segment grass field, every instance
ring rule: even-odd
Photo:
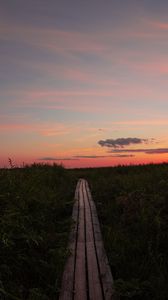
[[[154,165],[93,169],[87,170],[78,170],[79,175],[88,179],[97,208],[103,232],[103,236],[112,272],[115,282],[116,289],[121,299],[128,299],[143,300],[152,299],[163,300],[168,299],[168,197],[168,164]]]
[[[58,295],[62,270],[66,258],[68,254],[66,249],[69,231],[71,226],[71,214],[75,187],[76,183],[72,176],[60,166],[35,165],[21,169],[0,170],[0,209],[1,213],[0,234],[1,262],[0,263],[1,274],[0,281],[0,299],[10,300],[15,299],[43,300],[52,299],[57,299]]]
[[[13,168],[9,170],[0,169],[0,209],[1,213],[0,236],[1,259],[0,264],[1,271],[0,284],[0,299],[10,300],[14,299],[33,300],[50,300],[58,298],[62,271],[66,259],[68,255],[67,246],[68,237],[71,226],[71,214],[76,183],[78,179],[82,177],[88,180],[98,211],[104,240],[115,283],[116,290],[121,299],[145,300],[150,299],[164,300],[168,299],[168,288],[167,284],[168,274],[168,164],[156,165],[87,169],[66,170],[60,166],[35,165],[21,169]]]

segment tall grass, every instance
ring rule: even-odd
[[[0,271],[0,299],[19,299],[38,300],[57,299],[59,291],[61,276],[65,260],[67,256],[67,243],[69,231],[71,223],[71,214],[73,202],[74,191],[76,182],[67,172],[63,167],[55,165],[51,167],[47,165],[33,164],[22,169],[12,168],[9,170],[0,170],[0,209],[1,213],[0,234],[0,246],[1,250]]]
[[[36,164],[18,170],[11,161],[11,169],[0,170],[0,209],[1,213],[0,234],[0,246],[1,250],[0,265],[0,299],[9,300],[42,300],[57,299],[58,297],[62,273],[65,261],[68,255],[67,246],[68,237],[71,225],[71,215],[75,188],[77,179],[83,177],[88,179],[97,208],[102,228],[103,237],[114,279],[116,290],[121,300],[150,300],[167,300],[168,288],[167,284],[168,274],[168,164],[126,167],[68,170],[56,165],[52,166]]]
[[[82,170],[77,170],[78,175],[88,178],[92,191],[93,197],[96,203],[103,232],[104,241],[115,282],[116,289],[121,299],[147,300],[151,299],[156,300],[163,300],[168,299],[168,223],[168,164],[154,165],[127,167],[106,168]]]

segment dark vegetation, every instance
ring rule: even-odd
[[[116,289],[119,295],[121,300],[147,300],[151,299],[156,300],[164,300],[168,299],[168,164],[163,164],[159,165],[152,165],[125,167],[107,168],[84,170],[76,170],[80,177],[85,177],[89,182],[92,191],[93,199],[95,200],[102,228],[104,241],[113,275]]]
[[[35,165],[21,169],[14,168],[12,164],[10,169],[0,170],[0,210],[1,214],[0,225],[0,250],[1,254],[0,261],[0,299],[9,300],[25,299],[32,300],[40,300],[57,299],[60,285],[61,274],[65,260],[68,255],[67,250],[67,244],[68,236],[71,225],[71,216],[74,193],[76,183],[73,178],[63,167],[55,165],[51,167],[46,165]]]
[[[88,179],[97,208],[105,245],[114,279],[116,290],[121,300],[150,300],[168,300],[168,172],[168,164],[152,165],[108,168],[86,169],[66,170],[60,166],[34,165],[17,170],[12,164],[10,170],[0,169],[0,210],[1,214],[0,233],[0,246],[1,252],[0,267],[1,271],[0,284],[0,299],[9,300],[49,300],[58,299],[61,277],[65,261],[68,255],[67,244],[69,232],[72,224],[71,215],[75,188],[77,180],[82,177]]]

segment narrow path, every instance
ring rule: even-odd
[[[114,299],[113,280],[111,272],[103,244],[98,217],[95,205],[92,199],[91,193],[88,184],[86,180],[80,179],[77,184],[75,195],[75,202],[72,216],[74,223],[70,236],[69,247],[70,251],[70,255],[66,263],[64,273],[63,272],[62,285],[59,300],[105,300]]]

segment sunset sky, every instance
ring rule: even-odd
[[[55,0],[0,0],[0,139],[1,143],[0,154],[0,167],[8,166],[8,158],[12,159],[15,164],[19,166],[23,163],[42,163],[49,162],[62,163],[66,167],[79,167],[110,166],[121,164],[130,164],[158,162],[168,162],[168,1],[158,0]]]

